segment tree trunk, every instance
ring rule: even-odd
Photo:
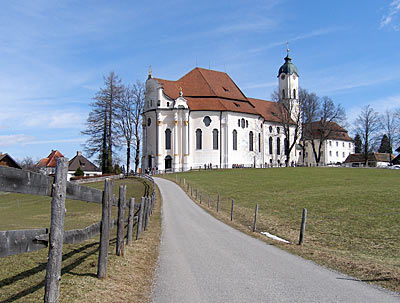
[[[126,159],[127,165],[127,170],[126,172],[129,176],[130,168],[130,164],[131,152],[130,145],[131,145],[130,141],[127,141],[127,152],[126,157],[127,161]]]

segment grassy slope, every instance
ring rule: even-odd
[[[31,253],[0,258],[0,302],[37,302],[43,300],[44,286],[44,278],[48,251],[45,249]],[[29,195],[15,194],[0,194],[0,230],[21,229],[43,227],[50,227],[50,198]],[[95,277],[97,269],[97,253],[99,237],[97,236],[83,243],[72,245],[64,245],[63,252],[63,271],[61,287],[61,302],[68,302],[80,295],[74,291],[75,277]],[[67,212],[65,219],[65,230],[85,227],[101,219],[101,204],[67,200],[66,204]],[[114,193],[118,196],[118,185],[127,184],[127,197],[135,197],[137,202],[145,191],[144,180],[129,179],[131,180],[119,180],[114,182]],[[111,257],[115,249],[115,236],[116,228],[114,228],[110,250]],[[86,184],[102,190],[104,182]],[[116,209],[113,209],[114,217],[116,216]]]
[[[303,247],[273,243],[296,253],[333,268],[398,291],[400,290],[400,260],[398,254],[400,250],[400,200],[400,187],[396,186],[400,180],[400,175],[397,171],[372,169],[320,168],[283,168],[281,169],[252,169],[191,172],[178,174],[178,181],[184,178],[193,184],[194,193],[197,187],[203,194],[203,201],[207,203],[209,193],[214,209],[217,193],[222,197],[222,212],[226,218],[230,211],[231,199],[235,199],[235,221],[248,229],[252,222],[255,204],[259,203],[258,231],[268,231],[294,243],[298,242],[298,236],[301,219],[302,208],[307,208],[308,214],[305,242]],[[175,181],[175,174],[165,176]]]

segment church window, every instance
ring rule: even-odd
[[[332,141],[329,141],[329,146],[332,146]]]
[[[249,133],[249,151],[253,151],[253,140],[254,142],[253,137],[253,133],[251,130]]]
[[[242,117],[241,122],[241,127],[244,128],[245,128],[245,121]]]
[[[285,90],[283,88],[282,93],[282,97],[284,100],[285,96]]]
[[[152,122],[150,117],[149,119],[148,117],[147,126],[150,127],[151,126],[151,122]]]
[[[170,103],[168,102],[167,102],[167,106],[168,108]]]
[[[288,145],[288,141],[286,137],[284,140],[284,151],[286,156],[288,153],[288,147],[289,149]]]
[[[349,148],[351,148],[351,143],[349,143]]]
[[[277,155],[280,155],[280,139],[278,136],[277,141]]]
[[[329,156],[332,156],[332,151],[329,151]]]
[[[246,120],[246,128],[248,128],[248,120]]]
[[[343,141],[343,147],[345,147],[345,143]]]
[[[278,126],[277,128],[277,134],[281,133],[280,132],[280,128]]]
[[[196,132],[196,148],[197,150],[201,150],[202,148],[202,133],[201,129],[197,129]]]
[[[207,128],[211,123],[211,118],[209,116],[205,116],[203,120],[203,122]]]
[[[237,150],[237,131],[235,130],[233,130],[233,150]]]
[[[305,155],[305,157],[308,157],[308,152],[306,152]]]
[[[238,119],[238,127],[240,127],[240,119]]]
[[[283,73],[281,76],[282,81],[283,80],[285,79],[285,75]]]
[[[273,130],[272,126],[269,126],[269,130],[271,134]]]
[[[338,151],[336,151],[336,155],[338,158]]]
[[[345,152],[343,152],[343,159],[345,156]]]
[[[336,142],[336,146],[338,147],[338,142]]]
[[[273,139],[271,136],[269,139],[269,154],[272,154],[273,152]]]
[[[293,89],[293,98],[296,98],[296,89]]]
[[[219,130],[215,129],[213,131],[213,148],[214,150],[218,150],[218,131]]]
[[[259,133],[258,136],[258,147],[260,153],[261,151],[261,133]]]
[[[157,106],[160,106],[160,100],[157,101]]]
[[[154,106],[153,105],[153,100],[150,100],[150,107]]]
[[[166,129],[165,134],[165,148],[168,150],[172,149],[171,148],[171,131],[170,129]]]

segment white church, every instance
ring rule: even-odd
[[[279,103],[247,97],[226,73],[196,67],[177,81],[166,80],[153,77],[150,71],[146,84],[145,104],[143,114],[143,131],[142,170],[183,171],[207,167],[220,168],[251,167],[277,167],[283,165],[286,159],[285,150],[285,137],[279,116]],[[279,69],[278,75],[279,89],[279,99],[298,106],[298,80],[299,76],[296,66],[292,63],[288,53],[283,64]],[[300,148],[292,148],[289,165],[312,165],[312,155],[307,151],[307,157]],[[329,163],[329,158],[323,158],[324,163]],[[346,158],[349,153],[346,148]]]

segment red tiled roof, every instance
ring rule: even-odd
[[[248,98],[250,102],[254,105],[257,111],[265,120],[273,122],[281,122],[279,104],[275,102],[271,101],[267,101],[259,99],[252,98]]]
[[[335,122],[329,122],[326,127],[325,125],[326,132],[330,132],[327,139],[335,140],[352,141],[353,141],[349,136],[347,131]],[[315,121],[317,122],[312,122],[310,123],[311,127],[312,138],[313,138],[317,139],[321,137],[321,132],[323,127],[321,121]],[[311,138],[307,138],[307,139],[311,139]]]
[[[368,161],[373,162],[389,162],[389,154],[385,153],[374,153],[376,152],[368,154]],[[365,159],[363,154],[361,153],[355,153],[349,155],[344,162],[345,163],[352,163],[365,162]],[[391,155],[391,158],[394,159],[394,155]]]
[[[56,159],[60,157],[65,157],[57,150],[52,150],[52,151],[47,158],[44,158],[39,161],[36,165],[36,167],[40,168],[41,167],[56,167]]]

